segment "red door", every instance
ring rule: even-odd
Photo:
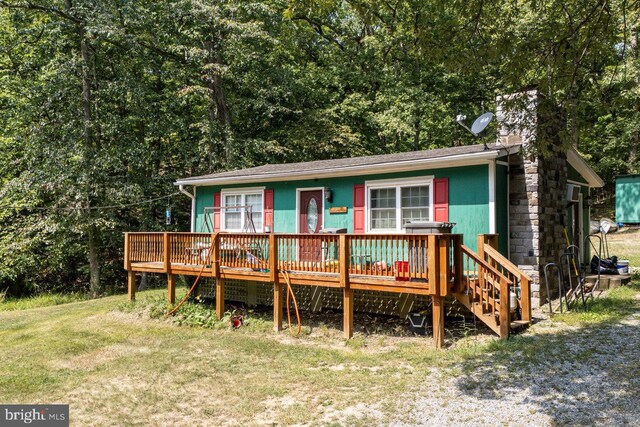
[[[299,206],[298,205],[299,218],[299,232],[303,234],[318,234],[322,227],[323,203],[322,195],[322,190],[300,191]],[[301,261],[322,261],[321,244],[320,239],[301,236],[299,246],[299,255]]]

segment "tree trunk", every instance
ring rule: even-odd
[[[418,151],[420,148],[420,141],[421,125],[421,121],[418,113],[416,113],[416,116],[414,122],[414,130],[413,147],[413,151]]]
[[[219,47],[214,46],[214,43],[206,40],[205,45],[207,49],[209,58],[208,70],[206,76],[206,85],[209,92],[209,100],[208,113],[212,131],[216,126],[220,132],[220,141],[217,145],[212,132],[209,153],[210,168],[213,168],[215,163],[228,163],[230,155],[229,145],[231,132],[231,115],[227,103],[221,74],[219,70],[222,65],[222,59]],[[220,43],[224,35],[220,34]]]
[[[88,253],[89,259],[90,281],[90,288],[92,296],[97,297],[102,291],[100,280],[99,250],[99,243],[97,234],[97,230],[94,224],[89,224],[87,236],[88,236]]]
[[[92,168],[91,163],[94,157],[94,148],[92,106],[91,104],[92,100],[89,50],[84,26],[81,24],[77,26],[80,39],[82,74],[82,97],[83,119],[84,161],[88,177],[85,189],[86,207],[87,234],[88,256],[90,271],[90,286],[91,292],[95,297],[101,292],[100,275],[98,230],[96,228],[94,222],[94,214],[91,208],[90,186],[92,185],[94,177],[91,172]]]
[[[638,148],[640,140],[640,130],[637,125],[636,125],[632,133],[629,149],[629,173],[637,173],[640,169],[637,164],[638,160]],[[640,55],[638,43],[638,27],[634,25],[631,28],[631,40],[630,47],[633,59],[635,64],[638,64],[638,59]],[[634,106],[635,112],[635,118],[640,114],[640,105],[636,102]],[[636,85],[640,85],[640,76],[636,76]]]

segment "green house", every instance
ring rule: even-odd
[[[615,210],[615,214],[616,222],[627,224],[636,224],[640,223],[640,174],[634,174],[630,175],[625,175],[616,177]]]
[[[475,251],[478,234],[498,234],[498,250],[534,278],[533,296],[538,298],[540,272],[549,259],[557,259],[566,243],[563,230],[568,229],[574,244],[579,244],[587,233],[589,209],[585,202],[590,188],[602,186],[602,181],[576,151],[558,152],[548,157],[531,158],[521,144],[462,146],[430,150],[285,164],[274,164],[180,179],[175,184],[192,199],[191,232],[246,231],[285,233],[316,233],[329,229],[345,229],[349,233],[404,233],[408,223],[431,221],[456,223],[452,232],[464,235],[464,244]]]

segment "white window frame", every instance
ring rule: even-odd
[[[225,222],[226,210],[226,196],[235,196],[239,195],[242,196],[242,200],[246,200],[246,195],[261,195],[262,199],[262,227],[256,227],[256,232],[263,232],[264,228],[264,191],[266,187],[252,187],[250,188],[244,188],[222,189],[220,193],[220,205],[222,208],[220,214],[220,231],[237,232],[242,232],[242,228],[238,229],[228,229],[225,227],[226,221]],[[245,211],[241,209],[241,224],[245,224]],[[241,204],[245,205],[246,201]]]
[[[434,216],[433,195],[433,184],[434,176],[421,176],[423,177],[365,181],[365,233],[404,233],[406,232],[402,225],[401,188],[406,187],[425,186],[429,186],[429,220],[432,220]],[[376,189],[389,188],[395,186],[396,194],[396,228],[382,229],[371,229],[371,215],[370,211],[371,201],[371,189]]]

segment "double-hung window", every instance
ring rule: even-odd
[[[234,232],[251,231],[250,226],[251,220],[255,228],[256,232],[263,232],[263,189],[250,189],[248,190],[223,190],[221,194],[222,204],[222,230]]]
[[[371,181],[366,183],[367,197],[367,215],[368,221],[367,230],[371,232],[402,232],[408,222],[428,221],[432,220],[432,212],[431,177],[403,180]]]

